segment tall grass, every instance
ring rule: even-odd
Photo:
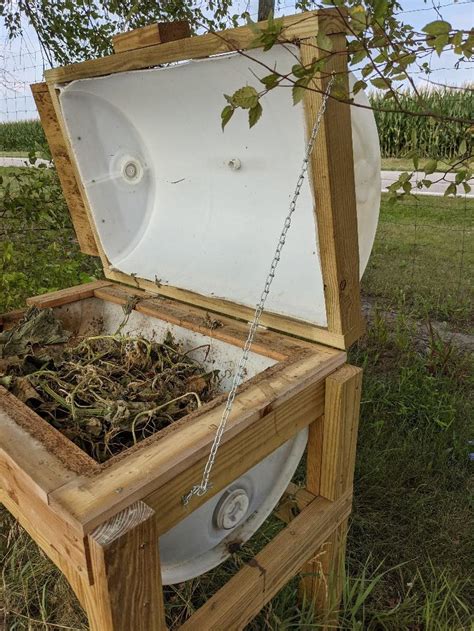
[[[22,121],[6,122],[0,123],[0,151],[36,151],[45,145],[46,141],[42,127],[39,120],[24,120]]]
[[[403,112],[392,112],[374,111],[379,133],[382,155],[386,158],[401,158],[415,150],[420,157],[450,160],[458,155],[462,141],[466,142],[467,149],[472,151],[473,142],[472,137],[473,129],[466,124],[436,119],[429,117],[414,116]],[[461,90],[441,89],[421,89],[420,93],[424,101],[422,109],[447,116],[468,120],[472,120],[474,112],[474,100],[470,85]],[[419,102],[409,90],[401,94],[399,99],[402,110],[415,113],[421,110]],[[369,97],[373,108],[389,108],[383,92],[376,92]],[[398,108],[395,104],[389,106]]]

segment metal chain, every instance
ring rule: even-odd
[[[260,299],[256,306],[254,315],[238,366],[233,378],[232,384],[220,422],[217,429],[207,462],[204,468],[201,482],[193,487],[183,498],[183,504],[187,505],[193,496],[203,496],[210,486],[210,476],[227,422],[236,396],[237,390],[243,379],[250,351],[259,323],[275,274],[292,220],[293,215],[296,209],[296,205],[306,174],[312,151],[327,104],[335,78],[333,74],[328,84],[320,108],[307,144],[303,163],[289,208],[270,267]]]

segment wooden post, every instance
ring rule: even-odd
[[[275,4],[274,0],[259,0],[258,7],[258,21],[262,21],[267,20],[271,12],[274,12]]]
[[[138,501],[99,527],[88,537],[92,578],[92,585],[85,586],[83,592],[83,603],[88,616],[91,631],[162,631],[166,629],[164,610],[156,521],[153,510],[143,502]]]
[[[362,369],[346,364],[326,379],[325,415],[310,426],[307,457],[307,490],[315,495],[324,497],[331,501],[335,501],[352,489],[354,471],[362,376]],[[347,525],[347,519],[337,527],[323,545],[316,550],[312,558],[302,567],[301,596],[312,604],[315,610],[324,614],[327,622],[334,624],[342,592],[344,573],[344,565]]]

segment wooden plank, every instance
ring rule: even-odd
[[[163,601],[157,529],[153,511],[141,501],[127,508],[108,522],[102,525],[88,537],[93,585],[85,592],[85,607],[88,615],[91,631],[162,631],[166,630]]]
[[[362,380],[362,369],[347,364],[326,378],[326,396],[324,422],[323,450],[319,494],[331,500],[335,500],[349,488],[352,488],[355,462]]]
[[[7,508],[25,527],[36,542],[55,563],[60,556],[87,580],[88,569],[87,565],[83,534],[60,516],[39,496],[37,483],[22,470],[7,453],[0,449],[0,486],[3,490],[3,500]]]
[[[31,306],[35,306],[39,308],[53,308],[81,300],[93,297],[96,290],[111,285],[110,281],[98,280],[76,286],[27,298],[26,303]]]
[[[25,428],[29,427],[32,411],[0,385],[0,454],[7,458],[20,468],[23,475],[29,478],[28,489],[39,499],[47,504],[49,492],[61,486],[74,479],[74,474],[58,461],[38,439],[33,437]],[[63,439],[65,445],[69,441],[60,434]]]
[[[171,22],[162,22],[153,24],[127,32],[121,33],[112,37],[112,43],[115,53],[119,53],[177,40],[192,36],[189,21],[183,20],[178,20]]]
[[[346,519],[350,511],[351,497],[347,494],[334,503],[330,502],[324,498],[317,498],[311,503],[249,563],[248,563],[211,598],[181,627],[182,631],[209,629],[223,629],[227,631],[242,630],[255,616],[260,610],[297,572],[306,559],[323,543],[334,529]]]
[[[189,515],[190,510],[194,510],[218,493],[231,482],[237,479],[312,422],[323,408],[324,396],[324,386],[321,382],[318,386],[312,386],[267,414],[259,421],[237,435],[219,448],[219,455],[213,467],[211,480],[212,486],[204,496],[193,498],[189,507],[183,506],[182,498],[201,478],[208,456],[207,454],[201,459],[144,499],[146,503],[156,510],[158,526],[161,535]],[[167,511],[162,511],[165,505]]]
[[[335,99],[329,99],[311,158],[310,172],[313,184],[321,266],[324,280],[328,328],[331,333],[343,335],[347,347],[362,335],[364,328],[360,298],[359,257],[357,219],[350,106]],[[322,102],[322,94],[313,90],[325,90],[333,71],[348,91],[347,56],[346,40],[344,35],[333,35],[331,39],[333,46],[333,54],[327,58],[323,76],[314,79],[304,97],[308,133],[310,133]],[[322,54],[318,47],[316,38],[311,38],[301,43],[301,61],[306,66]]]
[[[52,155],[66,200],[81,251],[87,254],[95,256],[99,254],[96,242],[79,189],[60,127],[56,113],[52,103],[49,91],[46,83],[39,83],[30,86]]]
[[[272,514],[287,524],[291,521],[317,497],[314,494],[309,492],[306,488],[302,487],[290,482],[282,498]]]
[[[139,300],[135,307],[136,311],[161,320],[187,328],[205,335],[240,347],[244,346],[248,333],[248,324],[244,322],[220,315],[217,317],[205,310],[161,297],[152,296],[140,290],[121,285],[113,284],[94,291],[94,296],[103,300],[122,305],[126,304],[131,296],[137,296]],[[252,351],[279,361],[284,361],[290,356],[304,348],[327,357],[337,354],[342,355],[340,350],[314,343],[310,343],[260,327],[252,345]]]
[[[307,454],[307,489],[316,495],[323,496],[332,501],[336,501],[346,493],[352,493],[352,488],[355,460],[362,374],[361,369],[350,365],[345,365],[326,378],[326,396],[324,416],[311,426]],[[333,531],[321,547],[303,567],[300,593],[303,600],[310,599],[316,611],[324,613],[326,628],[337,628],[337,611],[343,583],[345,547],[347,531],[347,520]]]
[[[90,479],[79,479],[53,492],[49,500],[73,515],[89,530],[133,502],[148,496],[206,457],[214,438],[215,430],[221,418],[225,396],[192,420],[188,418],[171,426],[170,432],[159,438],[159,442],[152,441]],[[221,445],[221,453],[225,453],[226,443],[246,430],[252,432],[252,426],[261,424],[264,416],[276,414],[279,407],[318,383],[344,361],[344,354],[328,358],[310,354],[302,359],[268,369],[261,379],[243,385],[235,401]]]
[[[344,350],[355,340],[347,338],[344,333],[330,331],[326,328],[285,316],[264,311],[260,319],[261,325],[277,331],[297,336],[306,340],[323,344]],[[249,307],[221,299],[206,296],[190,291],[174,287],[170,285],[162,285],[159,289],[159,294],[189,304],[194,305],[219,314],[224,314],[247,322],[252,320],[254,313],[254,309]],[[130,276],[105,266],[104,271],[106,278],[140,288],[145,291],[157,293],[157,287],[152,281]]]
[[[44,76],[49,84],[68,82],[77,79],[95,77],[115,73],[141,69],[167,63],[190,59],[200,58],[231,51],[249,49],[257,47],[254,29],[246,25],[238,28],[188,38],[113,55],[46,71]],[[284,26],[281,37],[284,42],[298,41],[304,38],[315,36],[318,30],[318,11],[312,11],[282,18]],[[338,12],[333,12],[328,32],[347,32],[347,25],[340,17]],[[260,22],[260,28],[266,28],[267,22]]]
[[[68,581],[76,595],[80,603],[84,606],[85,601],[83,588],[83,584],[88,582],[85,566],[86,560],[84,556],[84,563],[78,568],[71,564],[71,559],[65,555],[62,550],[57,550],[54,544],[51,543],[51,537],[54,537],[54,533],[44,533],[38,530],[38,521],[43,514],[30,511],[26,513],[22,511],[16,502],[0,487],[0,501],[21,526],[35,542],[38,546],[46,555],[60,570]]]

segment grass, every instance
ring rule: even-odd
[[[414,170],[413,159],[406,157],[399,157],[395,158],[389,157],[383,157],[381,163],[382,170],[391,171],[406,171],[410,172]],[[437,169],[438,172],[444,172],[449,170],[453,170],[449,163],[439,159]],[[428,158],[419,158],[418,172],[424,172],[425,164],[428,162]],[[474,168],[474,162],[470,163],[471,168]],[[454,169],[455,172],[458,169]],[[432,180],[433,176],[431,176]]]
[[[0,157],[26,158],[30,157],[29,156],[29,152],[27,151],[18,151],[8,150],[6,151],[0,151]],[[40,151],[36,151],[35,154],[37,158],[47,158],[46,154],[44,152]]]
[[[466,327],[469,321],[464,304],[466,296],[453,293],[452,284],[458,279],[459,261],[453,260],[460,247],[459,230],[466,220],[463,202],[425,198],[420,207],[405,203],[392,209],[384,201],[374,254],[364,279],[364,295],[375,304],[368,333],[350,352],[350,361],[364,368],[364,383],[355,482],[355,500],[348,541],[347,566],[339,628],[355,630],[468,631],[473,624],[474,581],[472,577],[474,483],[468,460],[468,440],[473,439],[472,358],[453,342],[444,342],[432,330],[420,337],[420,317],[444,315],[454,327]],[[18,525],[3,511],[0,518],[0,557],[3,563],[0,590],[5,629],[13,631],[69,629],[86,630],[86,620],[66,582]],[[0,289],[0,310],[22,306],[27,295],[78,283],[98,273],[88,258],[78,253],[68,222],[60,224],[61,233],[49,225],[52,209],[47,204],[44,214],[34,217],[35,229],[44,229],[45,236],[37,242],[29,232],[14,240],[12,257],[5,261],[5,243],[1,262],[10,281]],[[243,551],[212,572],[179,586],[167,588],[167,615],[171,629],[188,616],[282,527],[275,518],[268,520]],[[250,631],[322,628],[322,622],[309,607],[301,607],[296,599],[297,581],[291,581],[248,627]],[[11,170],[6,173],[12,195],[24,210],[21,195],[27,188],[30,176]],[[413,218],[434,228],[421,232],[415,260],[416,276],[412,271]],[[51,189],[44,203],[60,204],[53,174],[42,185]],[[471,261],[467,246],[465,242],[465,262]]]
[[[469,332],[472,328],[472,303],[474,299],[474,288],[472,282],[474,270],[474,246],[472,219],[474,200],[465,198],[456,199],[420,196],[391,207],[383,196],[376,241],[369,265],[363,277],[363,289],[367,298],[388,310],[398,309],[408,310],[417,318],[448,321],[452,327]]]

